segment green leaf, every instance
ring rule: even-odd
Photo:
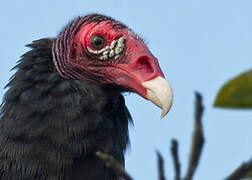
[[[245,109],[252,108],[252,70],[249,71],[244,73],[236,77],[225,84],[220,90],[215,101],[214,106],[219,107],[232,108],[236,108]]]
[[[251,171],[247,174],[247,178],[252,178],[252,171]]]

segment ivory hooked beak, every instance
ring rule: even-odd
[[[173,100],[173,94],[171,86],[167,80],[160,76],[157,77],[151,80],[143,82],[142,85],[144,87],[147,89],[146,99],[150,100],[153,103],[162,109],[161,119],[162,118],[164,118],[169,111],[171,107]]]

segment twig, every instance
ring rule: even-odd
[[[114,157],[108,154],[98,151],[96,152],[96,156],[102,160],[105,164],[107,168],[111,169],[116,175],[117,173],[117,176],[122,178],[126,180],[133,180],[130,176],[125,170],[123,166],[123,164],[122,166],[119,162],[118,163]]]
[[[246,177],[251,170],[252,172],[252,160],[249,161],[244,163],[240,165],[237,169],[232,172],[232,174],[227,177],[226,180],[239,180]]]
[[[179,180],[181,179],[180,176],[180,166],[178,154],[178,144],[177,140],[173,139],[172,138],[171,145],[171,152],[173,160],[173,162],[175,170],[175,180]]]
[[[196,91],[195,112],[195,120],[194,127],[193,138],[189,160],[189,164],[187,172],[185,178],[185,180],[191,180],[194,174],[199,162],[203,146],[204,142],[204,138],[202,124],[201,120],[204,108],[202,104],[202,96],[197,92]]]
[[[157,152],[158,162],[158,169],[159,175],[158,173],[159,177],[159,180],[165,180],[164,169],[164,161],[162,156],[157,150],[156,154]]]

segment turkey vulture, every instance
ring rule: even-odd
[[[70,22],[55,39],[51,38],[37,40],[28,45],[32,49],[24,54],[15,66],[17,70],[7,85],[8,89],[4,97],[1,108],[0,125],[0,180],[116,180],[120,179],[101,162],[95,155],[96,150],[110,154],[119,162],[124,164],[124,154],[128,141],[128,124],[131,118],[121,93],[128,91],[136,93],[162,108],[162,117],[166,115],[170,108],[172,100],[172,93],[169,83],[165,80],[157,60],[151,53],[140,37],[134,34],[131,30],[121,23],[107,16],[96,14],[92,14],[82,17],[78,17]]]

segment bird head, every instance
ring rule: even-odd
[[[84,79],[100,85],[115,85],[119,87],[124,91],[129,91],[134,92],[146,99],[151,101],[162,109],[162,118],[166,115],[171,107],[173,95],[170,84],[165,80],[164,75],[159,66],[157,58],[153,56],[146,45],[143,40],[124,25],[113,19],[99,14],[94,14],[81,17],[79,17],[74,20],[61,32],[53,45],[52,54],[53,52],[53,60],[57,71],[62,77],[70,79]]]

